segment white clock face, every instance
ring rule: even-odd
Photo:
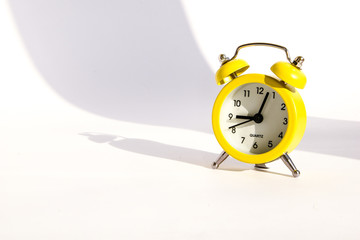
[[[247,154],[261,154],[269,151],[277,146],[285,135],[289,121],[287,108],[281,96],[273,89],[265,84],[257,83],[248,83],[235,88],[225,99],[220,111],[220,127],[223,134],[228,143],[240,152]]]

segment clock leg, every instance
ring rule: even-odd
[[[216,161],[217,162],[213,162],[212,167],[213,169],[217,169],[221,164],[222,162],[226,160],[226,158],[230,155],[228,154],[224,151],[218,156],[218,157]]]
[[[296,167],[287,153],[285,153],[279,158],[281,158],[285,165],[289,168],[292,173],[293,177],[295,177],[295,178],[300,176],[300,172]]]

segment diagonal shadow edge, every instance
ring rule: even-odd
[[[212,72],[204,60],[193,37],[180,1],[153,1],[149,2],[137,1],[118,1],[105,3],[99,0],[89,1],[82,0],[70,3],[58,0],[50,2],[39,0],[30,1],[14,0],[8,2],[23,41],[35,65],[46,81],[63,99],[80,108],[102,116],[123,121],[188,129],[210,133],[211,129],[210,117],[212,104],[219,90],[214,81]],[[360,122],[309,117],[306,131],[303,139],[297,149],[301,150],[360,159]]]
[[[219,89],[215,83],[213,74],[200,51],[193,36],[180,1],[114,1],[105,3],[99,0],[89,1],[82,0],[71,2],[57,0],[49,2],[41,0],[35,0],[31,2],[20,0],[12,0],[9,4],[24,44],[34,64],[47,83],[65,100],[79,108],[112,119],[137,123],[189,129],[207,132],[211,131],[210,117],[212,104]]]

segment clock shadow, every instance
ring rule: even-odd
[[[134,138],[127,138],[120,136],[107,134],[86,132],[78,134],[88,138],[90,141],[101,144],[108,144],[113,147],[130,152],[170,160],[177,161],[202,167],[212,169],[212,166],[220,154],[194,149],[171,145],[149,140]],[[254,164],[250,164],[239,161],[229,156],[220,166],[217,170],[234,171],[239,171],[253,170],[271,174],[293,178],[292,174],[287,174],[271,171],[271,165],[269,169],[257,169]]]
[[[136,138],[127,138],[123,136],[99,133],[87,132],[79,133],[79,135],[87,137],[92,142],[100,144],[107,144],[115,148],[138,154],[186,163],[209,169],[212,169],[212,165],[217,159],[219,155],[218,153],[209,152],[195,149],[171,145],[149,140]],[[248,164],[237,160],[229,156],[220,166],[218,170],[235,171],[240,171],[253,170],[271,174],[293,178],[292,174],[286,174],[279,172],[271,171],[271,161],[267,165],[270,169],[263,169],[255,168],[254,164]],[[314,138],[309,141],[309,145],[305,144],[300,145],[298,149],[305,151],[312,151],[318,148],[323,148],[324,144],[310,145],[322,139],[320,138]],[[338,150],[342,149],[341,145],[329,154],[343,156]],[[348,153],[358,155],[358,151],[350,152]],[[346,155],[345,157],[355,158],[350,156]],[[329,146],[334,147],[335,143]],[[283,169],[287,169],[285,165]]]
[[[127,138],[120,136],[107,134],[95,133],[81,133],[79,134],[86,137],[93,142],[103,144],[108,144],[113,147],[123,150],[139,154],[171,160],[177,161],[211,169],[213,163],[217,158],[219,154],[209,152],[195,149],[171,145],[149,140],[134,138]],[[240,171],[250,170],[254,169],[254,165],[241,162],[229,157],[221,166],[219,169],[223,170]]]

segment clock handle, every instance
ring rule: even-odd
[[[215,162],[213,162],[212,167],[213,169],[217,169],[222,163],[223,162],[226,160],[229,155],[230,154],[228,154],[224,151],[222,151]]]
[[[290,157],[287,153],[284,153],[280,158],[289,169],[292,173],[293,177],[295,177],[295,178],[300,176],[300,172],[296,167],[292,161]]]
[[[287,60],[294,66],[300,69],[301,69],[301,66],[304,60],[302,57],[297,57],[292,61],[290,57],[289,53],[286,47],[279,45],[270,43],[260,42],[256,42],[254,43],[249,43],[238,46],[233,57],[229,59],[223,54],[220,55],[220,58],[219,58],[222,64],[222,65],[230,61],[234,60],[237,56],[240,49],[252,46],[265,46],[277,48],[283,50],[285,52]]]
[[[233,57],[229,59],[226,59],[226,61],[222,63],[224,64],[226,62],[233,60],[237,57],[238,53],[240,50],[240,49],[252,46],[265,46],[272,47],[284,50],[286,55],[287,60],[291,63],[292,62],[288,51],[286,47],[280,45],[269,43],[260,42],[256,42],[254,43],[249,43],[238,46]]]

